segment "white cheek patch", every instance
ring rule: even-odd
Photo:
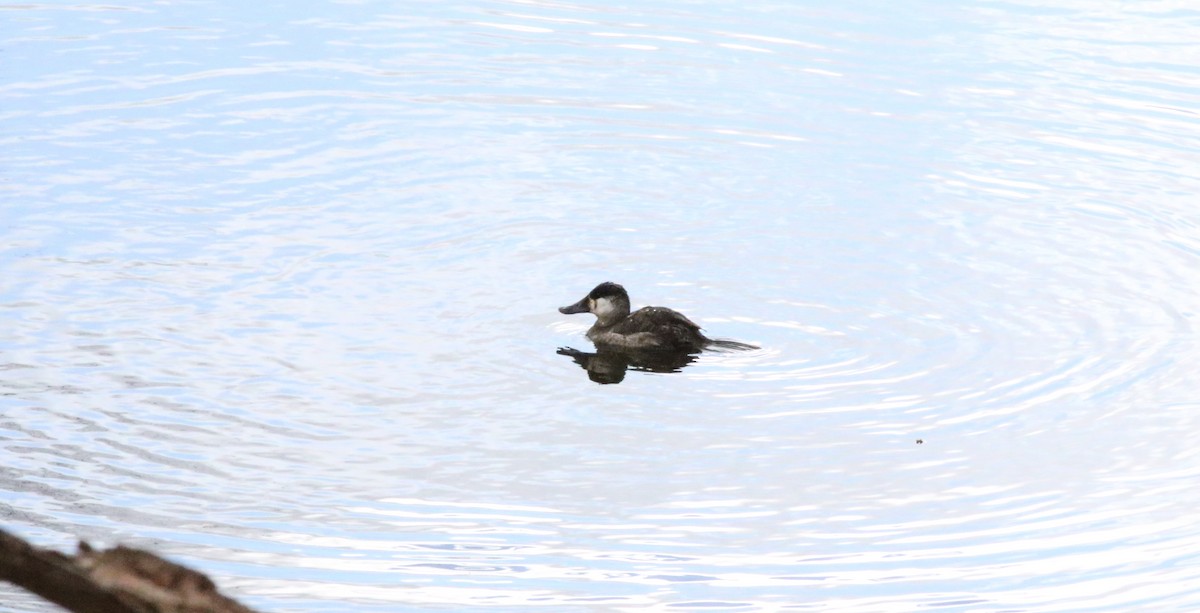
[[[600,298],[595,300],[591,311],[600,319],[605,319],[615,311],[615,307],[610,298]]]

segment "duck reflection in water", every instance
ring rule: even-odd
[[[569,348],[560,348],[557,353],[571,357],[587,371],[592,380],[602,383],[620,383],[627,368],[656,372],[677,372],[695,359],[703,349],[745,350],[759,349],[755,346],[725,339],[710,339],[701,334],[701,328],[681,313],[665,307],[645,307],[631,313],[628,293],[621,285],[610,282],[600,284],[575,304],[558,308],[563,314],[592,313],[598,318],[586,335],[596,346],[596,353],[588,353]]]

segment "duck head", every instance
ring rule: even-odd
[[[572,305],[560,307],[559,311],[564,314],[572,314],[588,312],[597,316],[597,325],[603,327],[614,323],[628,316],[630,312],[630,304],[629,297],[626,291],[621,285],[610,282],[604,282],[597,286],[583,298]]]

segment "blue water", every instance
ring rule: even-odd
[[[1196,272],[1200,266],[1200,11],[1167,5],[1054,2],[776,4],[648,2],[631,5],[469,1],[462,3],[0,4],[0,526],[45,547],[72,549],[76,540],[147,547],[210,574],[225,592],[266,611],[554,610],[1114,611],[1200,608],[1200,451]],[[556,348],[588,350],[589,316],[557,313],[605,279],[625,284],[635,304],[672,306],[713,335],[761,345],[760,351],[703,355],[675,373],[626,372],[619,384],[600,385]],[[0,586],[0,611],[44,611],[46,606],[12,586]]]

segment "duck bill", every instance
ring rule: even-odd
[[[573,314],[589,312],[588,299],[586,296],[576,303],[568,306],[564,306],[559,308],[560,313],[567,314]]]

